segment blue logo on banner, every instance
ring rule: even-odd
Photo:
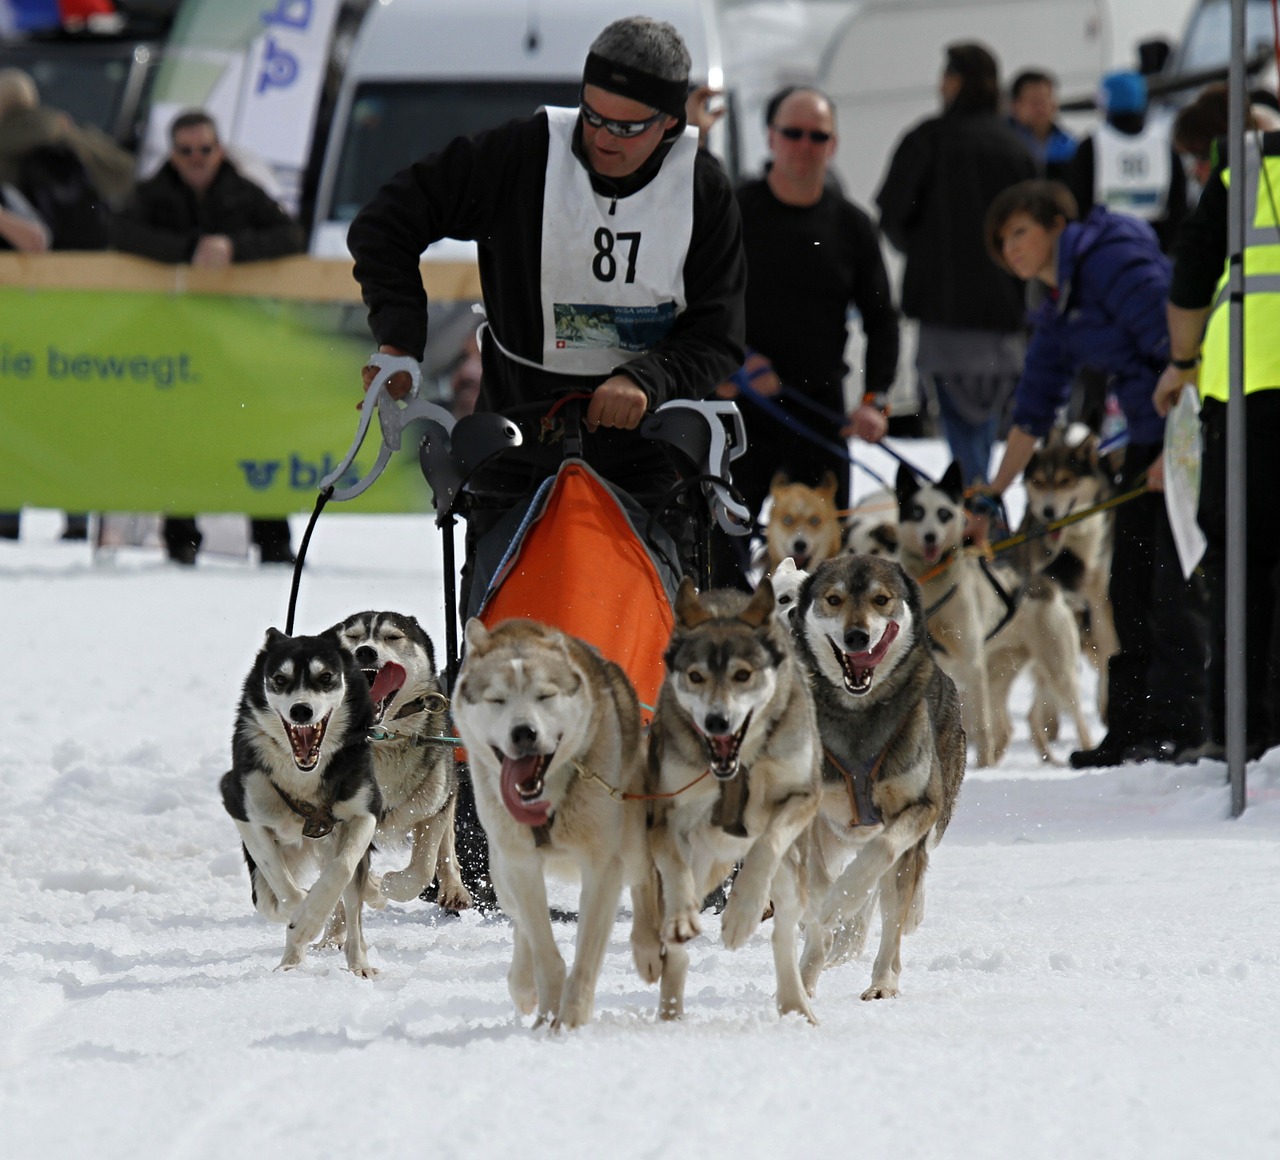
[[[319,482],[334,470],[337,461],[327,452],[319,464],[309,462],[295,453],[291,453],[288,462],[288,485],[291,490],[314,491],[319,487]],[[284,463],[278,460],[268,461],[242,460],[238,464],[249,487],[256,491],[266,491],[273,487]],[[334,486],[345,487],[361,479],[361,467],[356,463],[350,466]]]
[[[278,46],[273,38],[268,37],[262,71],[259,76],[255,92],[260,94],[270,87],[287,88],[297,79],[299,69],[298,60],[294,54]]]

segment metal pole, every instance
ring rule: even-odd
[[[1225,642],[1226,650],[1226,754],[1231,793],[1231,815],[1238,818],[1246,809],[1246,712],[1247,682],[1245,658],[1246,461],[1244,395],[1244,224],[1246,181],[1245,148],[1245,112],[1248,101],[1245,82],[1245,0],[1232,0],[1229,90],[1229,161],[1231,177],[1229,192],[1229,392],[1227,408],[1227,533]]]

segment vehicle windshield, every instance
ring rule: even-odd
[[[441,149],[457,136],[468,136],[518,117],[529,116],[542,105],[577,106],[580,80],[508,82],[372,82],[361,85],[356,92],[344,136],[328,219],[349,222],[384,182],[405,166]]]
[[[95,126],[114,138],[130,132],[140,94],[137,89],[140,78],[139,66],[150,61],[151,49],[145,45],[122,44],[108,48],[56,45],[42,47],[33,43],[14,46],[0,46],[0,68],[12,67],[27,71],[35,81],[43,104],[67,113],[79,124]]]
[[[1182,46],[1179,71],[1185,73],[1203,69],[1224,68],[1229,64],[1231,39],[1231,0],[1205,0],[1196,10]],[[1248,0],[1246,5],[1245,42],[1247,59],[1272,46],[1273,32],[1270,0]]]

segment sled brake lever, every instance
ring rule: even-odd
[[[360,409],[360,420],[352,445],[339,465],[319,482],[320,490],[335,487],[331,499],[349,500],[363,493],[379,478],[394,452],[401,449],[401,438],[405,428],[415,421],[426,419],[439,424],[450,433],[456,420],[443,406],[418,398],[421,381],[420,363],[408,356],[396,356],[378,352],[369,357],[368,364],[380,369],[370,386]],[[378,414],[383,442],[373,466],[365,476],[345,488],[337,489],[336,485],[353,463],[366,436],[375,410]],[[408,373],[411,380],[410,390],[403,401],[397,401],[387,391],[387,385],[393,375],[401,371]]]

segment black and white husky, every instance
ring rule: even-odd
[[[267,919],[288,924],[281,969],[302,965],[309,945],[320,935],[341,899],[347,917],[344,947],[348,967],[359,976],[373,977],[362,932],[361,903],[368,887],[369,851],[382,805],[367,736],[373,716],[369,685],[351,654],[329,636],[289,637],[272,628],[243,686],[233,739],[232,768],[221,781],[223,801],[241,836],[255,908]],[[319,875],[308,890],[299,880],[318,865]]]

